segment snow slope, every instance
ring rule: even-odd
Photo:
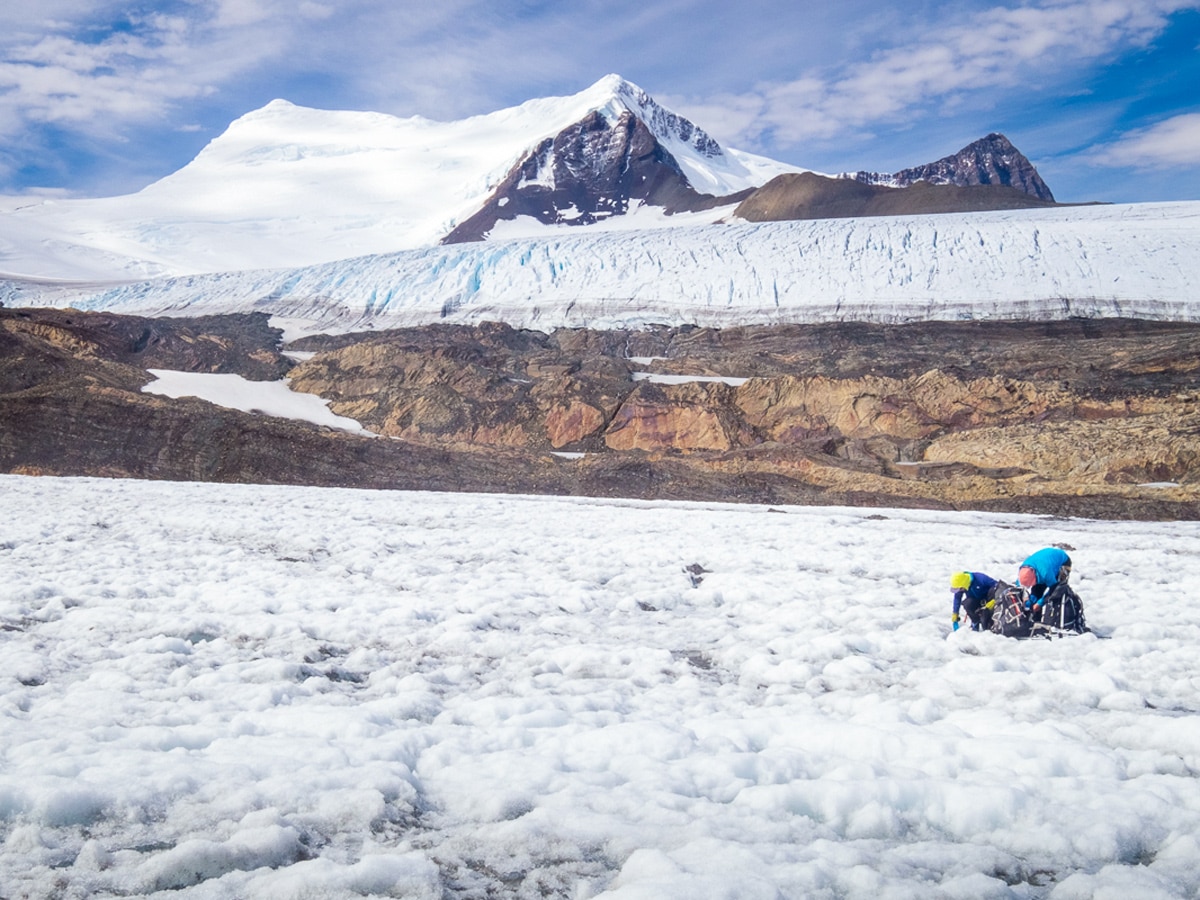
[[[187,315],[264,310],[329,332],[429,323],[492,320],[547,330],[557,326],[611,327],[651,323],[724,325],[852,319],[894,322],[918,319],[995,318],[1038,319],[1075,315],[1200,320],[1200,202],[1077,207],[968,214],[690,227],[457,245],[346,260],[298,269],[237,272],[150,281],[99,291],[92,289],[46,297],[48,303],[122,312]],[[16,301],[34,305],[28,292]]]
[[[238,119],[184,168],[130,196],[35,203],[0,215],[0,272],[24,277],[111,280],[251,268],[291,266],[434,245],[462,219],[475,212],[512,167],[541,141],[596,110],[613,119],[626,109],[640,115],[665,143],[699,191],[723,195],[763,184],[775,175],[798,168],[718,146],[694,125],[662,108],[639,88],[612,74],[574,96],[539,99],[486,115],[445,123],[417,117],[404,119],[377,113],[309,109],[279,99]]]
[[[1180,898],[1200,893],[1200,683],[1194,661],[1200,630],[1200,528],[1196,523],[1117,523],[966,513],[680,504],[0,476],[0,653],[0,892],[9,897],[161,896],[175,899],[519,896],[633,898]],[[1022,642],[950,629],[949,573],[964,566],[1011,579],[1024,555],[1053,541],[1070,544],[1076,585],[1097,635],[1052,642]]]
[[[194,397],[229,408],[310,422],[321,426],[363,434],[371,434],[355,420],[332,413],[328,407],[329,401],[310,394],[292,391],[287,379],[272,382],[252,381],[235,374],[197,373],[155,369],[147,369],[155,380],[142,387],[143,392],[171,397]]]

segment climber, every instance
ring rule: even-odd
[[[1018,569],[1018,581],[1025,593],[1025,608],[1035,625],[1034,634],[1043,633],[1047,634],[1084,633],[1087,629],[1081,600],[1068,584],[1072,563],[1070,556],[1059,547],[1046,547],[1027,557]]]
[[[1065,551],[1056,547],[1046,547],[1027,557],[1018,569],[1018,582],[1027,593],[1029,607],[1040,606],[1048,591],[1056,585],[1067,583],[1071,569],[1071,559]]]
[[[960,622],[960,610],[964,610],[971,623],[971,629],[975,631],[988,630],[990,626],[998,581],[983,573],[961,571],[951,575],[950,586],[953,593],[952,613],[951,622],[954,630],[958,630]]]

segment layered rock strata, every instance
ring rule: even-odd
[[[261,315],[149,321],[57,310],[0,310],[0,471],[407,488],[485,490],[782,503],[836,503],[988,509],[1107,517],[1200,518],[1200,326],[1118,320],[1077,320],[1049,323],[935,323],[886,327],[857,323],[729,329],[655,328],[635,332],[563,330],[547,334],[494,325],[422,327],[375,334],[308,338],[290,347],[315,354],[297,365],[279,353],[279,335]],[[293,389],[315,393],[386,440],[357,436],[298,422],[237,412],[194,399],[173,400],[141,393],[149,368],[236,372],[265,381],[287,373]]]

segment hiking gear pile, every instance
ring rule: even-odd
[[[958,572],[951,575],[951,588],[954,592],[952,621],[953,629],[958,631],[960,608],[967,613],[973,630],[988,630],[1006,637],[1020,638],[1039,637],[1054,638],[1088,631],[1080,598],[1068,585],[1072,560],[1061,547],[1047,547],[1029,556],[1018,569],[1018,585],[1010,585],[981,573]]]

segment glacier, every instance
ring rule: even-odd
[[[697,225],[653,230],[566,234],[434,247],[359,257],[297,268],[247,270],[157,278],[109,286],[18,281],[0,282],[0,300],[15,305],[50,305],[148,315],[186,316],[259,311],[300,323],[303,331],[344,332],[427,324],[496,321],[546,331],[559,327],[620,328],[653,324],[714,326],[850,320],[896,323],[925,320],[1126,317],[1183,321],[1200,320],[1200,202],[1067,207],[981,213],[748,224]]]

